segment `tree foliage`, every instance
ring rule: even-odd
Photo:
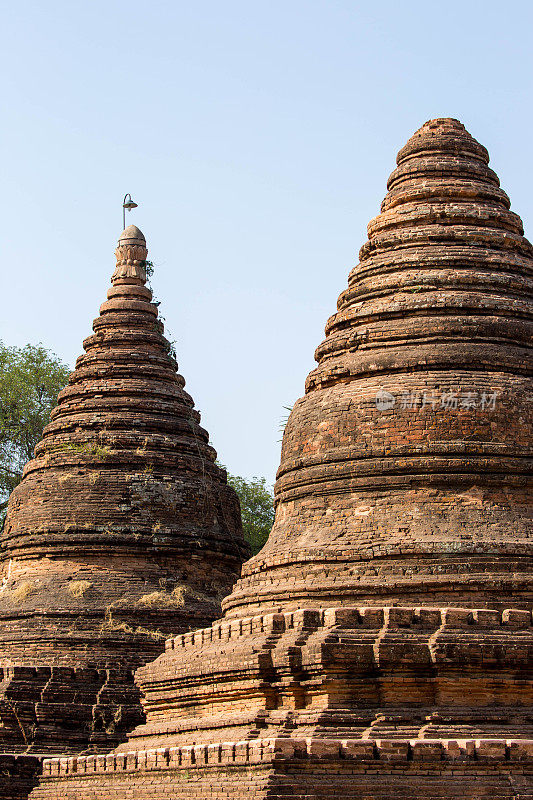
[[[228,482],[235,490],[239,496],[244,536],[250,545],[253,555],[259,552],[266,542],[274,521],[274,514],[273,495],[263,477],[255,477],[249,480],[228,473]]]
[[[10,493],[20,481],[25,463],[33,457],[33,450],[41,437],[44,426],[49,422],[51,409],[56,405],[58,392],[66,385],[70,369],[42,345],[34,346],[29,344],[22,348],[9,347],[0,342],[0,526],[4,515]]]

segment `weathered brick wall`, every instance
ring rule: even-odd
[[[242,535],[238,498],[215,461],[216,455],[172,355],[150,290],[145,284],[146,243],[141,232],[132,225],[120,238],[112,286],[66,386],[20,483],[11,496],[1,540],[0,635],[0,752],[74,753],[112,749],[143,718],[138,691],[133,682],[134,669],[159,655],[166,636],[208,624],[221,613],[220,600],[232,587],[248,550]]]
[[[227,615],[242,615],[310,604],[381,603],[530,607],[533,600],[531,446],[533,439],[533,390],[531,380],[531,346],[533,311],[533,248],[488,162],[488,153],[456,120],[440,119],[425,124],[398,154],[398,165],[390,177],[381,212],[368,226],[369,238],[326,327],[326,340],[316,349],[317,368],[308,376],[305,396],[295,404],[284,432],[281,461],[275,489],[277,507],[275,525],[265,548],[245,566],[242,578],[224,604]]]
[[[524,800],[533,790],[533,747],[531,742],[467,740],[432,741],[364,741],[285,738],[262,741],[243,741],[210,746],[171,748],[86,758],[46,761],[40,786],[32,793],[32,800],[78,800],[104,797],[108,800],[181,800],[188,797],[203,800],[243,800],[247,798],[293,798],[299,800],[329,800],[333,797],[345,797],[349,800],[477,800]]]
[[[26,800],[33,787],[37,784],[38,777],[41,771],[42,764],[41,759],[32,756],[0,754],[0,800]]]

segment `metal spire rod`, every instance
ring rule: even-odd
[[[130,193],[126,193],[124,197],[123,204],[123,231],[126,227],[125,222],[125,218],[126,210],[127,208],[130,212],[132,208],[138,207],[138,204],[133,201]],[[126,199],[129,198],[129,200]]]

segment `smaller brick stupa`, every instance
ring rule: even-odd
[[[276,520],[266,547],[243,567],[243,577],[224,602],[225,618],[210,627],[169,639],[165,654],[136,673],[148,719],[113,754],[47,761],[35,800],[238,800],[267,798],[304,800],[523,800],[533,797],[533,530],[531,464],[533,434],[532,340],[533,306],[533,249],[488,163],[488,153],[456,119],[438,119],[425,124],[400,151],[379,216],[368,225],[369,236],[316,354],[318,366],[308,378],[305,396],[295,404],[285,431],[276,487]]]
[[[215,461],[216,455],[179,373],[146,281],[147,242],[139,229],[130,225],[119,238],[112,284],[75,368],[18,487],[13,491],[1,540],[2,585],[0,591],[0,754],[0,771],[12,773],[11,788],[0,788],[0,797],[16,795],[15,784],[23,787],[32,763],[13,757],[18,754],[89,753],[112,749],[142,717],[138,691],[133,682],[133,670],[160,654],[168,635],[205,625],[221,614],[220,600],[229,592],[249,551],[242,535],[238,498]]]

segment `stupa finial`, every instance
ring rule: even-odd
[[[146,245],[146,240],[143,234],[138,227],[134,225],[129,225],[120,235],[115,253],[117,261],[116,269],[112,277],[113,284],[117,284],[117,282],[136,283],[140,283],[144,284],[146,281],[146,259],[148,251]]]

